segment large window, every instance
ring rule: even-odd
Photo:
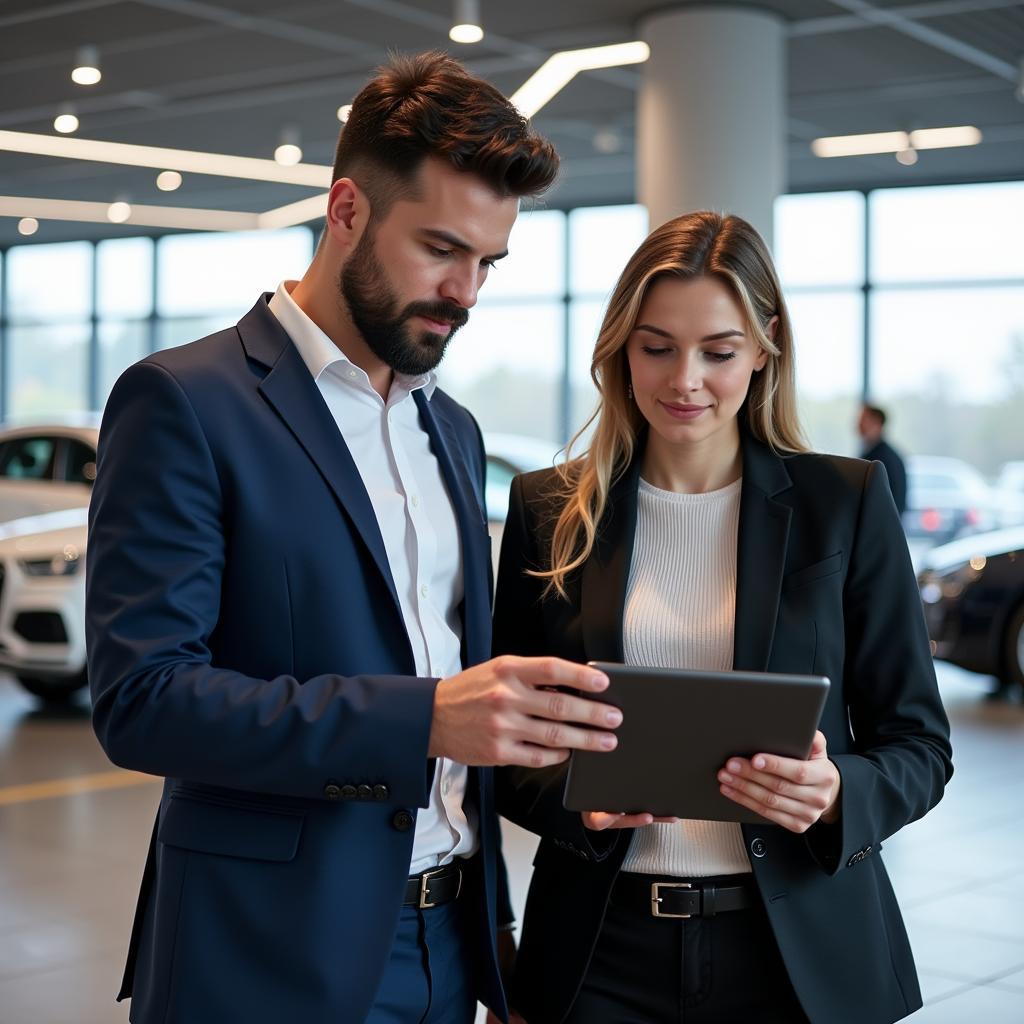
[[[776,203],[773,249],[793,323],[801,417],[814,448],[857,454],[856,409],[866,395],[891,414],[891,439],[908,453],[955,454],[992,476],[1004,461],[1024,459],[1024,251],[1014,225],[1024,222],[1024,182],[782,196]],[[5,417],[48,416],[102,406],[118,373],[146,353],[190,341],[238,320],[260,292],[301,274],[313,252],[315,232],[302,227],[267,233],[187,234],[86,243],[22,244],[0,254],[0,409]],[[584,424],[596,403],[589,362],[615,280],[648,229],[645,208],[634,205],[525,212],[512,231],[509,256],[491,272],[467,325],[455,338],[438,374],[442,385],[473,410],[486,432],[529,436],[551,445],[561,444]]]

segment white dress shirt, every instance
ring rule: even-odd
[[[395,373],[386,402],[373,388],[365,371],[353,364],[293,300],[290,293],[297,282],[283,281],[268,304],[304,360],[354,460],[373,507],[386,550],[418,676],[446,678],[461,671],[461,622],[458,609],[463,597],[462,557],[459,531],[453,507],[411,393],[421,388],[429,401],[437,384],[432,372],[416,378]],[[465,766],[443,758],[437,761],[428,807],[418,812],[410,870],[412,875],[476,852],[478,824],[463,806],[468,774]]]

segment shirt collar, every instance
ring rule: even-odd
[[[269,302],[269,308],[291,339],[315,381],[330,369],[333,375],[346,382],[356,381],[369,388],[369,379],[363,370],[355,365],[327,335],[312,321],[290,295],[298,281],[286,280],[281,282]],[[395,373],[393,386],[409,392],[422,389],[427,400],[431,399],[436,386],[436,373],[429,371],[425,374],[417,376]],[[355,378],[349,378],[350,369],[356,372]]]

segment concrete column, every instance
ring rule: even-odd
[[[706,7],[684,7],[656,13],[640,21],[640,36],[651,48],[650,60],[642,66],[643,81],[639,96],[637,125],[638,199],[648,207],[651,229],[682,213],[702,208],[734,213],[750,221],[772,244],[772,203],[785,186],[785,36],[783,20],[774,13],[717,2]]]

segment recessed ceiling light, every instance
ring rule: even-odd
[[[339,122],[346,123],[348,120],[352,110],[352,104],[344,104],[337,109],[337,118]]]
[[[26,217],[19,220],[17,227],[18,232],[24,236],[30,236],[36,233],[39,227],[39,221],[32,217]]]
[[[296,126],[286,126],[282,131],[279,144],[274,151],[274,161],[283,166],[293,166],[301,162],[303,154],[299,144],[299,132]]]
[[[479,0],[455,0],[454,9],[453,24],[449,32],[449,37],[455,42],[463,44],[471,44],[479,42],[483,37],[484,33],[480,23]]]
[[[53,122],[53,126],[56,131],[62,134],[69,134],[75,132],[79,127],[79,120],[75,114],[68,110],[64,110],[56,116]]]
[[[76,84],[88,86],[97,84],[102,78],[99,62],[98,52],[95,46],[83,46],[76,52],[75,65],[71,73],[71,78]]]
[[[166,170],[157,175],[156,182],[157,188],[162,191],[169,192],[174,191],[179,188],[182,183],[182,177],[179,172],[172,170]]]
[[[119,200],[110,204],[107,210],[107,219],[116,224],[124,223],[132,216],[132,207],[127,201]]]

